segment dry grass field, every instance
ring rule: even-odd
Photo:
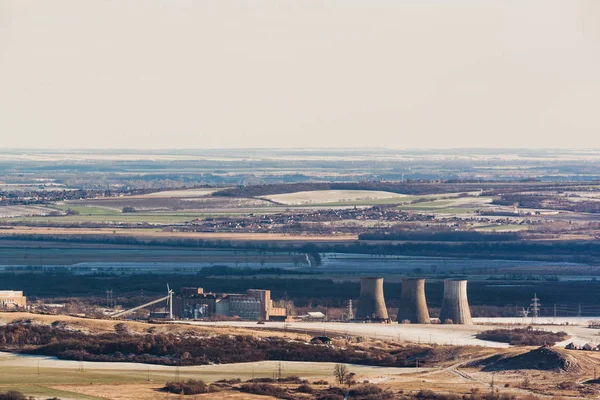
[[[264,337],[292,337],[296,338],[309,339],[306,334],[285,332],[278,330],[256,330],[251,327],[247,328],[242,328],[227,326],[196,326],[177,324],[161,324],[130,321],[126,321],[125,324],[130,332],[142,334],[150,331],[153,333],[165,333],[182,334],[189,333],[205,335],[223,334],[232,335],[250,335]],[[62,322],[73,329],[93,334],[111,332],[115,332],[115,325],[124,321],[73,317],[62,315],[49,315],[35,314],[24,312],[0,312],[0,324],[5,324],[16,321],[23,320],[30,320],[34,323],[48,325],[56,321]]]
[[[42,398],[56,396],[65,399],[81,399],[146,400],[160,398],[178,399],[179,395],[169,395],[160,390],[168,380],[200,379],[210,383],[222,379],[239,378],[243,380],[262,377],[271,377],[281,368],[282,376],[298,376],[309,381],[326,380],[333,384],[333,363],[289,362],[265,361],[253,363],[177,367],[129,363],[81,362],[0,353],[1,372],[0,377],[0,391],[13,389]],[[500,355],[509,360],[540,351],[529,347],[497,349],[478,346],[438,348],[442,350],[453,351],[454,357],[429,368],[392,368],[349,365],[350,370],[356,373],[358,382],[366,381],[394,392],[414,393],[424,389],[461,395],[494,391],[523,397],[552,398],[556,396],[572,398],[591,398],[598,395],[598,385],[583,383],[594,377],[594,370],[600,363],[600,353],[593,352],[557,350],[552,354],[571,361],[564,369],[558,369],[554,359],[541,359],[532,363],[512,363],[514,369],[502,369],[489,372],[484,367],[491,356]],[[280,335],[309,338],[302,334],[220,326],[198,326],[125,322],[130,332],[145,333],[150,327],[155,332],[166,332],[183,334]],[[0,313],[0,324],[25,318],[39,324],[48,324],[60,320],[72,328],[95,333],[113,331],[117,321],[95,320],[63,316],[48,316],[25,313]],[[268,399],[227,389],[223,392],[184,397],[191,399]],[[370,346],[387,346],[385,339],[364,344]],[[284,385],[292,389],[296,386]]]
[[[260,197],[282,204],[289,205],[308,205],[315,204],[338,203],[361,201],[367,202],[372,200],[389,199],[402,199],[406,195],[391,192],[363,190],[318,190],[314,191],[305,191],[292,193],[269,195]]]
[[[46,215],[53,210],[45,207],[35,206],[0,206],[0,218],[10,218],[28,216],[42,216]]]
[[[276,233],[237,233],[215,232],[165,232],[161,230],[149,228],[149,229],[138,228],[134,229],[117,228],[113,229],[109,228],[78,228],[44,227],[30,227],[20,226],[14,227],[0,226],[0,236],[29,235],[72,236],[112,236],[133,237],[150,240],[155,239],[190,239],[236,241],[254,241],[263,242],[267,241],[306,242],[325,241],[342,242],[358,240],[357,235],[353,234],[319,235],[299,235]]]

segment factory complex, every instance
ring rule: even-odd
[[[280,307],[274,307],[270,290],[250,289],[246,293],[240,294],[227,294],[205,293],[203,288],[191,288],[187,287],[181,289],[180,293],[173,298],[173,316],[182,319],[193,319],[212,318],[217,316],[230,317],[235,317],[245,320],[257,320],[264,321],[275,320],[284,321],[287,317],[287,312],[286,308]]]
[[[167,307],[164,312],[151,313],[151,317],[160,318],[192,320],[230,318],[252,321],[292,321],[293,317],[288,310],[288,303],[284,302],[283,307],[275,306],[271,297],[271,291],[264,289],[249,289],[244,293],[221,293],[205,292],[202,287],[183,287],[176,293],[167,286],[166,296],[127,310],[121,310],[111,314],[110,317],[121,317],[143,308],[166,301]],[[384,296],[383,277],[364,277],[360,279],[361,285],[360,293],[355,315],[351,309],[347,321],[366,322],[391,322]],[[430,324],[431,320],[425,294],[425,278],[403,278],[399,308],[396,317],[397,323]],[[463,279],[445,279],[442,305],[438,322],[445,324],[473,324],[467,296],[467,281]],[[0,309],[9,310],[22,310],[27,308],[27,300],[22,291],[8,290],[0,290]],[[326,314],[310,312],[296,318],[305,321],[319,321],[326,320]],[[349,301],[350,309],[353,304]]]

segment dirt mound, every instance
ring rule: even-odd
[[[546,347],[541,347],[528,352],[516,355],[495,355],[473,363],[472,367],[483,367],[482,371],[490,372],[493,371],[516,370],[537,370],[576,373],[582,372],[582,368],[578,361],[572,356],[561,352],[555,349]]]

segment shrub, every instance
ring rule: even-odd
[[[306,393],[310,394],[314,393],[314,389],[309,385],[307,384],[301,384],[296,390],[301,393]]]
[[[532,346],[553,345],[561,341],[568,339],[569,335],[565,332],[553,332],[533,329],[530,327],[527,328],[511,329],[495,329],[482,332],[475,336],[479,339],[507,343],[519,346]]]
[[[34,400],[34,398],[32,397],[28,397],[21,393],[17,391],[11,391],[13,390],[4,393],[0,393],[0,400],[30,400],[28,399]]]
[[[179,394],[183,393],[185,395],[191,395],[205,393],[209,392],[209,386],[201,380],[195,380],[191,379],[184,382],[167,382],[165,386],[165,390],[171,393]]]
[[[278,379],[277,381],[282,383],[286,383],[305,384],[309,382],[305,380],[303,380],[297,376],[288,376],[290,377],[286,377]]]
[[[289,394],[286,390],[278,386],[265,383],[253,383],[249,384],[244,384],[238,389],[243,392],[248,393],[267,396],[271,396],[280,399],[287,399],[292,400],[295,398]]]
[[[344,400],[344,396],[343,395],[331,394],[324,394],[317,397],[317,400]]]

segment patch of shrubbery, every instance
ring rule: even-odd
[[[406,395],[401,399],[412,400],[482,400],[517,400],[516,396],[512,394],[500,393],[492,393],[488,392],[482,393],[478,391],[475,391],[469,395],[460,396],[456,394],[451,394],[437,393],[430,390],[423,390],[414,395]]]
[[[296,390],[301,393],[306,393],[310,394],[314,393],[314,389],[308,384],[301,384]]]
[[[210,386],[200,380],[196,380],[190,379],[190,380],[178,382],[167,382],[164,389],[168,392],[177,394],[192,395],[198,394],[207,393],[215,390]]]
[[[477,334],[476,337],[479,339],[507,343],[518,346],[533,346],[554,345],[558,342],[564,341],[570,337],[567,333],[562,331],[558,332],[553,332],[540,330],[536,330],[531,327],[526,328],[510,329],[498,329],[485,331]]]
[[[259,395],[270,396],[280,399],[295,400],[295,397],[289,393],[286,389],[272,384],[264,383],[247,383],[240,386],[239,389],[241,392]]]
[[[26,396],[20,392],[11,390],[11,391],[4,392],[0,392],[0,400],[35,400],[35,398]]]
[[[278,337],[264,338],[222,335],[213,337],[182,337],[175,335],[158,333],[142,335],[135,335],[128,333],[125,325],[116,324],[115,328],[120,333],[114,332],[95,335],[49,326],[13,323],[0,327],[0,350],[17,350],[33,354],[52,356],[62,359],[92,361],[108,361],[131,362],[171,365],[200,365],[264,361],[262,360],[288,361],[328,362],[397,367],[407,367],[415,365],[414,359],[418,357],[425,366],[431,349],[425,346],[395,346],[390,350],[373,347],[367,351],[350,347],[344,348],[315,346],[301,341],[293,341]],[[297,377],[285,378],[279,382],[296,383],[306,383]],[[265,378],[254,382],[270,383]]]

